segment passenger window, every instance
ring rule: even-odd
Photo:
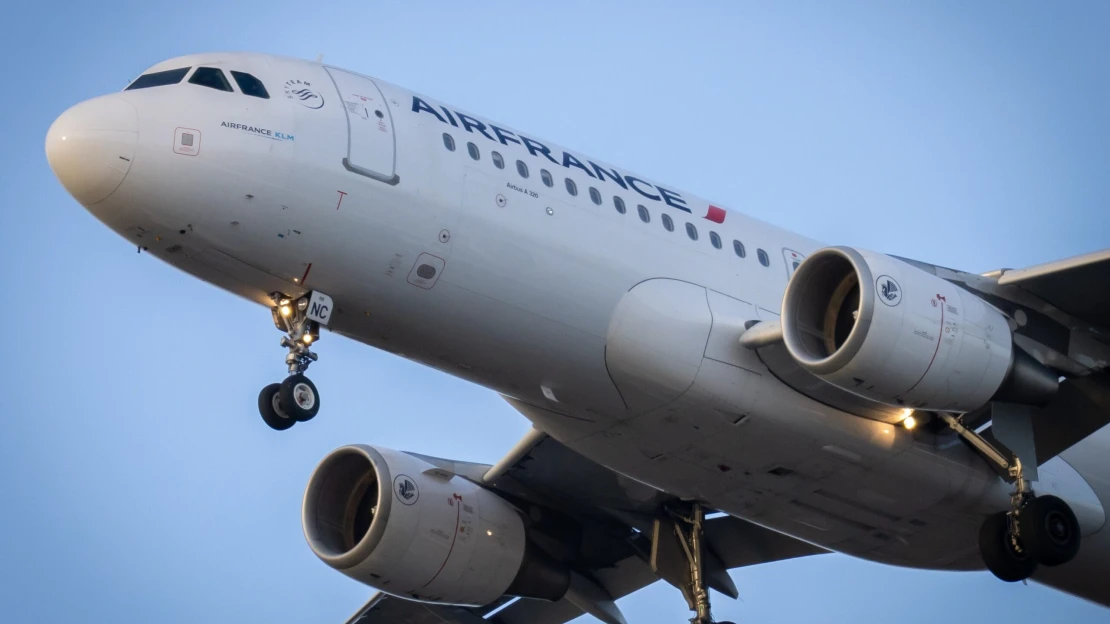
[[[183,79],[190,69],[189,67],[150,73],[142,75],[129,85],[125,90],[132,90],[177,84]]]
[[[523,161],[519,160],[516,163],[517,170],[519,174],[522,178],[529,178],[529,171],[527,165]]]
[[[695,241],[698,240],[698,233],[696,228],[693,224],[688,222],[685,227],[686,227],[686,231],[690,239]]]
[[[455,142],[452,136],[447,133],[443,133],[443,141],[444,145],[448,151],[455,152]]]
[[[650,223],[650,214],[645,206],[641,205],[637,205],[637,211],[640,218],[644,223]]]
[[[263,99],[269,99],[268,93],[262,82],[254,76],[248,73],[231,70],[230,73],[235,80],[239,87],[241,92],[246,95]]]
[[[743,244],[739,240],[734,240],[733,243],[734,250],[737,256],[741,258],[746,258],[746,250]]]
[[[502,155],[496,151],[491,151],[491,157],[494,164],[498,169],[504,169],[505,164]]]
[[[668,214],[664,213],[661,217],[662,223],[664,228],[669,232],[674,232],[674,224],[672,218]]]
[[[722,242],[720,236],[714,231],[710,231],[710,241],[714,248],[718,249],[722,249]]]
[[[572,196],[576,196],[578,191],[576,184],[571,178],[565,178],[565,184],[567,192]]]
[[[472,159],[476,161],[480,159],[480,155],[479,148],[472,142],[468,142],[467,147],[468,153]]]
[[[222,71],[218,68],[202,67],[198,67],[189,80],[189,83],[198,85],[222,91],[230,92],[234,91]]]
[[[602,199],[600,192],[594,187],[590,187],[589,192],[591,200],[597,205],[601,205]]]
[[[553,178],[550,172],[545,169],[541,169],[541,178],[544,185],[548,187],[553,187]]]
[[[618,196],[614,196],[613,199],[614,205],[618,213],[622,214],[626,214],[626,207],[625,203],[622,198]]]
[[[769,267],[770,263],[768,254],[762,249],[757,249],[757,256],[760,264],[766,267]]]

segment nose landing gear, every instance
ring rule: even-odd
[[[980,551],[987,568],[998,578],[1007,582],[1024,581],[1033,575],[1039,565],[1056,566],[1069,562],[1077,555],[1081,540],[1080,528],[1076,516],[1065,501],[1053,495],[1035,496],[1019,456],[1011,461],[975,432],[964,427],[959,418],[941,413],[942,418],[958,433],[989,459],[997,464],[1014,479],[1014,489],[1010,499],[1010,510],[999,512],[988,517],[981,526],[979,536]]]
[[[305,422],[315,417],[320,408],[320,398],[317,388],[304,374],[310,364],[318,359],[318,355],[311,351],[310,346],[319,339],[320,324],[327,325],[333,306],[331,298],[319,292],[313,292],[295,300],[277,292],[270,295],[275,304],[271,309],[275,325],[287,334],[280,341],[281,346],[289,349],[286,359],[289,375],[283,382],[266,385],[260,393],[258,403],[260,413],[265,423],[273,429],[280,431],[290,428],[297,422]]]

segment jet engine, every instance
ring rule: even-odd
[[[1055,376],[1013,346],[1010,327],[1005,316],[985,301],[954,284],[890,256],[847,247],[829,247],[815,252],[798,267],[787,287],[782,306],[781,324],[783,341],[792,358],[807,371],[840,388],[881,403],[917,409],[964,412],[986,405],[1004,385],[1010,397],[1021,395],[1022,402],[1036,402],[1055,391]],[[1014,391],[1016,383],[1025,384]]]
[[[302,523],[305,536],[313,552],[326,564],[352,578],[387,593],[409,599],[473,606],[486,605],[505,595],[557,600],[568,591],[570,573],[527,542],[524,521],[517,509],[492,492],[414,456],[387,449],[363,445],[351,445],[338,448],[323,459],[310,478],[303,501]]]

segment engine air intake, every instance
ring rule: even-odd
[[[831,253],[820,253],[800,266],[790,284],[790,288],[796,291],[795,296],[786,299],[791,308],[783,308],[784,332],[788,326],[791,330],[784,335],[796,356],[811,366],[820,367],[845,346],[859,322],[862,311],[861,284],[870,284],[870,276],[862,277],[849,254],[840,250],[826,250]],[[865,323],[871,319],[869,313],[865,318]]]
[[[381,530],[371,537],[370,532],[379,510],[388,511],[389,498],[382,502],[382,478],[366,450],[356,446],[343,448],[328,456],[317,469],[306,492],[303,523],[306,537],[319,557],[333,561],[339,566],[342,559],[358,547],[360,551],[369,552],[380,538]]]

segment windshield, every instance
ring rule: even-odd
[[[161,86],[176,84],[180,82],[188,72],[190,67],[183,68],[150,73],[142,75],[129,85],[125,90],[133,90]]]

